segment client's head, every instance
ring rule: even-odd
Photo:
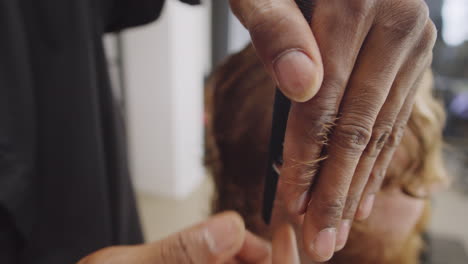
[[[268,238],[277,225],[285,221],[295,224],[297,228],[301,224],[299,219],[290,219],[280,200],[276,201],[273,219],[273,224],[269,227],[263,224],[260,216],[264,174],[265,174],[275,86],[256,57],[253,47],[249,45],[242,51],[232,56],[213,73],[206,86],[205,107],[207,124],[206,129],[206,163],[214,178],[216,196],[213,202],[213,211],[236,210],[243,216],[249,229],[258,234]],[[401,144],[397,150],[387,171],[385,181],[381,191],[377,195],[373,212],[367,220],[353,224],[347,246],[328,263],[417,263],[418,256],[422,248],[421,234],[424,230],[429,211],[428,198],[435,187],[445,182],[445,176],[441,156],[442,139],[441,134],[444,118],[444,114],[440,106],[431,95],[431,75],[427,72],[418,91],[417,98]]]

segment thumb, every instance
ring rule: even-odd
[[[264,64],[269,74],[273,77],[284,94],[290,99],[297,102],[305,102],[312,98],[318,91],[323,79],[323,68],[319,48],[309,25],[294,0],[273,1],[269,0],[231,0],[230,2],[233,11],[240,21],[249,31],[258,55]],[[310,17],[311,14],[304,14]],[[308,12],[312,12],[311,8]]]
[[[243,220],[237,213],[231,212],[227,212],[215,216],[202,223],[175,234],[161,241],[148,245],[149,249],[153,251],[153,259],[158,260],[158,263],[188,263],[199,264],[222,263],[232,258],[241,250],[245,237],[245,228]]]

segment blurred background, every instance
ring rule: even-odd
[[[203,154],[203,91],[204,81],[211,69],[231,53],[238,51],[249,42],[249,35],[230,12],[227,1],[205,1],[199,6],[186,6],[174,0],[168,0],[159,21],[146,26],[105,36],[105,40],[112,79],[117,96],[126,114],[132,172],[147,240],[155,240],[206,217],[210,212],[211,183],[202,166]],[[439,33],[434,53],[433,64],[436,94],[443,101],[448,117],[444,134],[447,145],[445,152],[446,161],[452,180],[451,188],[435,197],[434,215],[430,230],[437,248],[443,248],[444,255],[440,263],[468,263],[466,256],[468,249],[468,132],[468,0],[426,0]]]

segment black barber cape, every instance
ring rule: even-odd
[[[30,263],[39,264],[73,263],[87,254],[104,247],[119,244],[131,244],[143,242],[127,165],[123,123],[111,92],[101,38],[104,33],[142,24],[155,20],[161,11],[163,0],[0,0],[0,264]],[[193,4],[198,1],[184,0]]]

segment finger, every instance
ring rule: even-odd
[[[378,115],[388,95],[396,76],[405,60],[406,56],[410,54],[412,44],[418,40],[413,31],[403,38],[399,36],[398,41],[383,28],[375,24],[363,45],[341,105],[342,114],[333,131],[327,149],[328,159],[323,162],[320,173],[312,190],[311,201],[307,210],[304,231],[305,243],[310,243],[308,248],[311,255],[315,256],[317,260],[326,261],[332,256],[335,249],[336,238],[332,238],[341,219],[348,192],[353,176],[362,154],[367,145],[376,145],[379,139],[372,138],[373,128]],[[422,29],[425,23],[422,18],[416,17],[410,21],[415,23],[410,28]]]
[[[246,231],[244,243],[240,251],[237,255],[237,259],[244,263],[252,263],[259,264],[263,263],[268,264],[266,263],[271,263],[271,247],[269,243],[258,237],[248,231]]]
[[[77,264],[98,264],[102,263],[117,264],[132,263],[149,264],[154,262],[148,261],[142,253],[144,253],[143,248],[144,246],[138,245],[140,246],[115,246],[102,249],[91,254],[80,260]]]
[[[284,153],[284,164],[281,177],[279,178],[278,193],[288,198],[287,209],[294,214],[303,213],[309,200],[309,190],[320,163],[326,157],[321,155],[323,145],[327,142],[329,132],[333,129],[342,96],[346,87],[358,54],[364,40],[371,26],[372,21],[361,20],[350,10],[356,10],[357,7],[350,6],[351,1],[338,1],[317,1],[314,10],[314,15],[312,21],[312,30],[317,37],[317,41],[322,54],[325,75],[322,86],[315,97],[304,103],[293,103],[289,116],[285,138]]]
[[[369,216],[373,205],[374,197],[375,193],[370,193],[362,197],[364,190],[377,158],[381,153],[382,148],[386,146],[386,151],[396,148],[399,143],[394,137],[390,137],[393,129],[399,134],[400,125],[397,122],[398,116],[401,111],[406,112],[402,108],[407,104],[412,104],[416,84],[418,83],[427,67],[425,64],[427,60],[427,50],[423,50],[417,49],[400,70],[393,84],[388,97],[380,112],[374,125],[370,142],[361,156],[349,189],[343,214],[343,219],[340,224],[337,237],[336,251],[341,250],[346,244],[352,221],[355,216],[359,220],[363,220]],[[391,156],[384,153],[385,160],[391,160]],[[388,137],[392,139],[387,142]],[[427,46],[432,46],[429,42]],[[359,206],[360,210],[356,213]]]
[[[365,186],[361,200],[355,214],[355,219],[362,220],[368,218],[371,213],[376,194],[380,188],[385,177],[387,169],[391,161],[396,150],[400,143],[404,133],[407,120],[404,113],[408,113],[408,118],[410,114],[415,95],[415,89],[413,89],[405,102],[405,105],[397,117],[398,121],[396,122],[387,142],[384,146],[376,161],[372,170],[368,181]]]
[[[230,259],[233,259],[241,249],[244,243],[245,235],[245,229],[243,220],[237,213],[231,212],[227,212],[215,216],[203,223],[182,231],[163,240],[147,246],[147,256],[154,261],[149,263],[191,263],[198,264],[223,263]]]
[[[361,199],[361,195],[368,179],[377,157],[379,156],[384,145],[387,145],[387,149],[392,148],[396,148],[394,139],[387,142],[397,120],[397,116],[402,110],[405,103],[412,103],[405,99],[413,95],[415,87],[422,77],[428,66],[427,63],[429,57],[435,40],[435,31],[430,22],[422,35],[421,39],[417,41],[415,47],[400,70],[393,84],[388,97],[378,116],[373,128],[371,139],[360,159],[358,166],[354,175],[352,183],[349,190],[345,208],[343,214],[343,219],[353,219],[358,205]],[[371,213],[369,208],[366,212]],[[366,201],[367,205],[371,203]],[[399,130],[398,126],[395,130]]]
[[[372,167],[370,174],[369,180],[366,184],[365,191],[358,208],[356,218],[360,220],[367,218],[370,214],[373,204],[375,193],[379,190],[385,176],[388,167],[392,159],[394,153],[401,141],[408,120],[411,114],[418,88],[421,84],[424,77],[427,73],[427,69],[429,68],[432,61],[432,49],[434,45],[437,33],[434,24],[429,20],[426,25],[421,38],[414,50],[412,55],[408,58],[418,58],[407,63],[407,67],[403,68],[402,72],[417,68],[421,69],[419,74],[409,78],[409,82],[405,82],[402,77],[403,85],[410,85],[411,88],[405,101],[393,122],[394,124],[390,133],[384,145]],[[385,114],[385,110],[381,112]]]
[[[389,95],[376,120],[370,141],[360,158],[351,183],[346,200],[342,218],[338,230],[336,246],[336,251],[340,250],[345,246],[353,219],[362,196],[363,190],[366,184],[377,156],[384,145],[392,130],[393,125],[402,106],[414,82],[413,74],[404,74],[412,72],[406,67],[402,67],[407,71],[400,71],[404,76],[397,77],[393,85]]]
[[[423,83],[423,79],[427,78],[431,78],[429,72],[424,72],[422,80],[418,81],[408,97],[403,108],[399,114],[388,143],[383,148],[375,163],[368,182],[364,190],[363,197],[356,214],[356,219],[364,219],[368,217],[372,208],[375,195],[380,189],[385,178],[386,172],[400,143],[404,133],[406,125],[411,115],[412,109],[418,93],[419,86]]]
[[[276,232],[273,238],[273,257],[272,264],[282,264],[286,263],[291,264],[299,264],[300,262],[298,251],[297,243],[293,228],[289,225],[282,225]]]
[[[386,171],[391,162],[393,156],[400,143],[406,128],[406,124],[411,113],[412,106],[413,106],[418,85],[419,85],[424,74],[424,70],[413,83],[412,87],[399,113],[395,118],[393,127],[388,136],[386,142],[382,142],[384,145],[377,157],[368,158],[368,160],[372,160],[372,166],[365,168],[365,172],[360,172],[359,166],[356,175],[359,173],[365,175],[370,175],[369,180],[363,184],[363,188],[356,186],[353,187],[355,192],[356,197],[358,197],[361,190],[364,194],[364,187],[367,189],[360,202],[358,199],[352,199],[347,207],[348,211],[344,214],[344,219],[351,219],[354,217],[359,220],[363,220],[370,216],[376,192],[379,191],[386,174]],[[347,199],[350,199],[349,194]],[[357,207],[358,209],[356,214]]]
[[[293,101],[306,101],[315,95],[319,88],[322,81],[323,72],[320,53],[308,23],[293,0],[274,1],[272,0],[230,0],[231,6],[234,13],[249,31],[254,45],[259,56],[269,73],[274,79],[283,93]]]

